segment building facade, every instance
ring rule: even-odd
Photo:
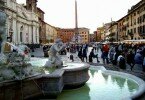
[[[118,41],[116,42],[127,40],[133,40],[131,39],[136,40],[145,39],[145,0],[141,0],[141,1],[131,7],[130,11],[129,9],[127,14],[128,15],[126,15],[118,20],[119,21],[104,24],[103,27],[103,29],[104,31],[100,33],[104,33],[101,36],[102,41],[103,40],[107,39],[107,40],[112,38],[116,39],[113,41]],[[100,30],[99,28],[98,28],[97,29],[98,34]]]
[[[7,15],[7,37],[9,37],[11,42],[13,42],[15,44],[39,44],[39,27],[38,18],[37,14],[36,14],[33,12],[26,10],[26,8],[22,5],[17,3],[16,0],[6,0],[6,6],[5,10]]]
[[[73,28],[57,28],[57,34],[58,38],[61,38],[64,43],[67,43],[72,42],[73,37],[75,33],[75,29]]]
[[[118,20],[118,33],[120,41],[130,39],[128,40],[132,39],[137,40],[141,39],[145,39],[145,0],[141,0],[140,2],[133,6],[132,6],[130,10],[129,10],[127,15]]]
[[[110,33],[108,37],[109,37],[108,40],[108,41],[113,42],[119,41],[118,40],[118,32],[117,31],[118,29],[117,24],[118,26],[117,22],[113,21],[112,23],[111,21],[111,24],[109,28],[109,31]]]
[[[75,31],[76,33],[75,28],[57,28],[57,34],[58,38],[61,38],[64,43],[75,42],[76,42],[75,40],[74,35],[75,37]],[[78,41],[77,42],[79,43],[88,43],[89,41],[89,29],[87,28],[78,28]]]
[[[127,29],[126,28],[127,33],[130,37],[127,38],[132,39],[136,39],[134,40],[138,39],[137,40],[141,39],[145,39],[145,0],[141,0],[140,2],[133,6],[131,8],[128,12],[128,15],[124,18],[128,19],[128,27],[126,27]]]
[[[43,10],[41,10],[41,9],[37,7],[37,0],[26,0],[26,6],[25,6],[27,10],[31,11],[32,12],[33,12],[38,15],[39,27],[39,42],[42,43],[46,43],[47,39],[46,41],[46,22],[44,20],[44,16],[45,12],[44,14]]]
[[[97,42],[101,41],[105,38],[104,31],[104,27],[98,27],[97,30]]]
[[[57,38],[57,29],[53,26],[49,25],[51,24],[46,24],[46,42],[49,43],[53,43]]]
[[[78,29],[80,38],[79,41],[80,39],[80,43],[89,43],[89,35],[90,33],[88,28],[80,28]]]
[[[95,33],[93,34],[89,34],[89,42],[96,42],[96,34]]]

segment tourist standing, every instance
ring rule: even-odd
[[[94,53],[94,49],[92,49],[89,55],[89,62],[93,63],[91,62],[93,62]]]
[[[133,50],[129,51],[129,54],[128,52],[126,59],[127,57],[127,64],[129,65],[131,70],[133,69],[134,63],[134,56],[135,56],[133,52],[131,51]]]
[[[108,65],[109,61],[108,58],[109,46],[106,44],[104,44],[102,48],[102,57],[104,65],[106,62]]]
[[[43,48],[44,57],[48,57],[49,56],[48,53],[48,49],[47,45],[44,45]]]
[[[84,61],[82,59],[82,47],[80,47],[78,53],[78,57],[82,60],[80,61]]]
[[[115,53],[115,46],[113,45],[109,51],[109,58],[110,62],[114,63],[113,62],[113,57]]]
[[[143,59],[142,52],[139,48],[136,53],[134,58],[135,64],[133,68],[133,70],[137,70],[142,71]]]
[[[98,58],[98,52],[96,47],[94,50],[94,58],[98,59],[97,60],[97,62],[100,62]]]
[[[84,63],[85,60],[85,58],[87,63],[87,50],[84,46],[82,54],[82,59]]]

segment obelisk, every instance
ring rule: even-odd
[[[79,36],[78,27],[78,22],[77,9],[77,1],[75,0],[75,42],[78,43],[78,34]]]

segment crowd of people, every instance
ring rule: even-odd
[[[127,68],[131,70],[140,70],[145,72],[145,44],[127,44],[123,43],[117,44],[109,44],[105,43],[107,44],[96,44],[92,45],[92,47],[91,51],[88,51],[89,44],[75,44],[67,45],[66,47],[66,51],[71,53],[70,58],[73,62],[74,60],[72,52],[73,53],[77,53],[77,55],[83,63],[84,62],[88,62],[93,63],[94,60],[99,63],[100,62],[98,58],[98,52],[99,54],[101,50],[101,58],[104,64],[112,64],[117,66],[122,69],[127,69]],[[45,47],[44,50],[45,52]]]
[[[88,49],[89,45],[87,44],[76,44],[78,45],[71,44],[73,45],[69,45],[66,47],[67,51],[68,52],[75,53],[73,52],[77,53],[77,55],[80,59],[82,62],[93,62],[94,58],[96,58],[97,62],[100,62],[98,58],[98,54],[99,48],[95,46],[94,48],[93,46],[93,48],[90,53]],[[71,53],[70,57],[72,61],[74,61],[74,59],[72,60],[73,56]],[[89,52],[89,56],[88,54]]]
[[[121,43],[119,44],[95,44],[92,46],[92,50],[90,51],[88,56],[87,57],[88,51],[88,45],[86,44],[79,45],[73,46],[73,49],[76,49],[77,53],[78,51],[78,56],[81,60],[83,62],[92,62],[93,64],[93,60],[95,60],[99,63],[100,62],[98,58],[98,53],[100,49],[101,51],[101,57],[104,64],[112,64],[117,66],[121,69],[127,69],[127,68],[131,70],[140,70],[145,72],[145,44],[129,44]],[[71,46],[70,48],[72,48]]]
[[[119,43],[121,44],[112,44],[108,46],[108,44],[104,44],[101,49],[102,53],[102,56],[101,56],[103,60],[104,64],[106,59],[106,63],[112,63],[113,65],[117,65],[118,67],[122,69],[126,69],[126,66],[129,65],[131,71],[132,70],[140,70],[145,72],[145,44],[128,44],[122,43],[124,44]]]

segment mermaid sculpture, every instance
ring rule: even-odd
[[[52,67],[61,68],[63,64],[63,63],[61,59],[58,54],[58,52],[65,48],[65,46],[62,41],[61,39],[56,39],[55,43],[52,45],[48,53],[49,55],[48,61],[46,62],[45,67]]]

